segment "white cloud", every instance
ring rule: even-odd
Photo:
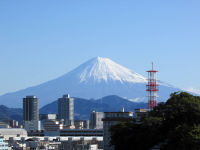
[[[200,89],[190,88],[188,89],[186,89],[186,91],[194,93],[200,95]]]
[[[128,99],[129,101],[134,102],[145,102],[145,97],[137,97],[139,98],[132,99]]]

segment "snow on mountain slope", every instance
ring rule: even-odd
[[[190,89],[186,89],[184,90],[192,93],[193,93],[197,95],[200,95],[200,90],[198,89],[192,88],[188,88]]]
[[[130,70],[118,64],[107,58],[96,57],[84,63],[75,69],[68,73],[58,78],[44,83],[37,86],[32,87],[12,93],[10,93],[0,96],[0,103],[10,107],[22,107],[22,98],[28,95],[36,95],[39,99],[39,103],[40,107],[45,105],[56,100],[64,94],[69,93],[71,96],[89,99],[93,98],[96,99],[109,95],[117,95],[121,97],[125,97],[128,99],[137,99],[137,102],[145,101],[147,95],[146,91],[146,87],[147,79],[141,75]],[[159,87],[160,91],[158,93],[159,97],[158,101],[166,101],[169,96],[169,94],[175,91],[180,90],[160,81],[160,85]]]
[[[100,82],[103,80],[106,82],[110,80],[117,80],[121,82],[121,83],[125,82],[142,83],[148,82],[146,80],[146,78],[139,74],[135,73],[128,69],[118,64],[107,58],[98,57],[93,59],[81,66],[77,68],[76,73],[78,73],[78,74],[80,78],[80,82],[87,82],[92,79],[95,81]]]

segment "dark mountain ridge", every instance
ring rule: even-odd
[[[111,96],[107,96],[100,99],[95,100],[91,100],[80,98],[74,98],[74,118],[77,119],[89,119],[90,115],[90,113],[93,111],[104,112],[111,112],[120,111],[123,106],[126,112],[127,111],[134,111],[134,109],[139,108],[147,108],[147,103],[139,102],[141,103],[133,102],[115,95],[109,95]],[[0,106],[0,120],[12,119],[15,120],[21,121],[22,119],[22,112],[23,112],[22,108],[17,108],[19,109],[13,108],[9,108],[5,106],[1,105]],[[57,114],[57,100],[47,105],[46,105],[39,110],[40,114]]]

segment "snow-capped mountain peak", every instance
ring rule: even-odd
[[[69,93],[73,97],[77,97],[91,99],[95,99],[103,97],[109,95],[117,95],[121,97],[125,97],[131,101],[143,102],[147,100],[146,95],[147,97],[146,86],[147,82],[146,78],[141,75],[130,70],[118,64],[107,58],[98,57],[90,60],[84,63],[70,72],[67,73],[57,78],[52,80],[33,87],[30,87],[16,92],[10,93],[0,96],[0,103],[10,107],[22,107],[22,98],[28,95],[34,95],[38,97],[40,102],[40,107],[41,107],[56,100],[63,95]],[[159,88],[159,96],[158,101],[166,101],[170,94],[175,91],[179,91],[181,90],[173,87],[158,80]]]
[[[76,75],[79,75],[76,77],[80,78],[80,82],[87,82],[91,80],[92,80],[96,82],[106,81],[104,82],[113,81],[120,81],[121,83],[125,82],[144,83],[147,81],[146,78],[141,75],[137,73],[135,73],[128,69],[118,64],[107,58],[100,57],[96,57],[83,64],[76,69],[75,70]]]

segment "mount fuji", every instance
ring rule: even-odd
[[[147,82],[147,78],[122,66],[118,64],[107,58],[98,57],[90,60],[84,63],[70,72],[58,78],[44,83],[36,86],[27,88],[16,92],[10,93],[0,96],[0,103],[7,106],[16,108],[17,107],[22,107],[22,98],[28,95],[36,95],[39,99],[39,103],[40,107],[50,103],[56,100],[64,94],[69,93],[73,97],[79,97],[89,99],[95,99],[110,95],[117,95],[124,98],[131,100],[129,101],[142,102],[147,101],[147,94],[145,90]],[[175,91],[179,91],[181,90],[158,80],[159,90],[158,94],[159,96],[158,101],[166,101],[170,94]]]

